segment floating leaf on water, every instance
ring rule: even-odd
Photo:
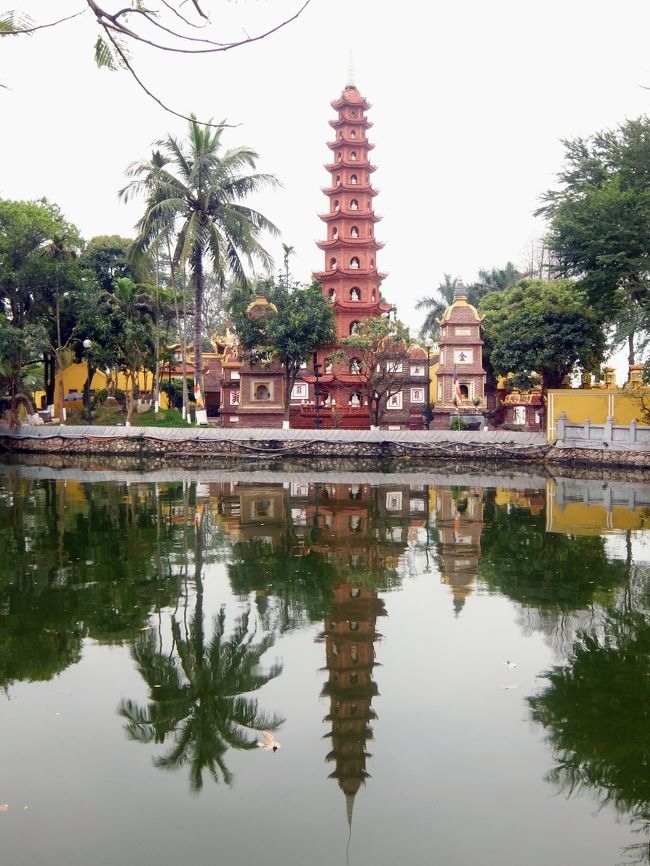
[[[500,682],[499,687],[506,690],[514,689],[516,689],[520,686],[518,684],[508,683],[501,683]]]
[[[516,663],[510,660],[506,660],[504,663],[506,667],[512,669],[517,667]]]
[[[9,805],[5,803],[1,804],[0,805],[0,812],[4,812],[8,811],[9,807]]]
[[[276,740],[272,733],[263,730],[262,734],[263,742],[258,741],[258,747],[265,750],[277,751],[282,745],[278,742]]]

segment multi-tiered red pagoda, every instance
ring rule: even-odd
[[[371,183],[371,174],[376,170],[369,160],[369,152],[374,146],[367,139],[367,131],[372,125],[366,116],[369,105],[353,83],[348,83],[339,98],[331,103],[338,116],[329,122],[335,132],[335,139],[327,143],[334,158],[325,167],[332,177],[329,186],[323,189],[329,203],[328,211],[320,216],[326,227],[326,239],[317,243],[324,254],[324,269],[313,274],[322,284],[323,293],[335,311],[337,339],[352,335],[364,319],[390,313],[391,306],[381,301],[380,288],[385,275],[377,270],[377,252],[384,245],[375,239],[374,226],[381,219],[374,213],[373,199],[377,193]],[[319,382],[321,400],[338,416],[340,426],[368,426],[368,409],[356,387],[361,379],[355,372],[354,359],[336,361],[332,364],[327,363],[336,346],[319,349],[317,361],[323,374]]]

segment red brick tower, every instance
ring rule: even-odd
[[[377,270],[376,252],[384,246],[374,238],[374,227],[380,218],[373,211],[373,198],[377,194],[371,183],[371,175],[376,169],[369,161],[369,152],[373,147],[365,135],[371,124],[364,114],[370,106],[352,83],[348,83],[339,98],[330,103],[339,116],[329,122],[335,131],[335,139],[327,144],[333,153],[333,160],[325,166],[331,177],[330,185],[323,190],[329,201],[328,211],[320,216],[326,227],[326,239],[316,243],[324,253],[324,269],[313,274],[322,284],[324,295],[334,307],[337,338],[349,336],[363,319],[388,313],[393,308],[380,300],[380,287],[385,275]],[[354,372],[343,363],[336,364],[333,372],[326,367],[325,359],[332,353],[333,347],[327,347],[317,353],[324,375],[321,381],[325,392],[343,412],[349,406],[355,379]]]

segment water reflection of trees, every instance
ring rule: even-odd
[[[566,665],[555,667],[545,675],[549,683],[542,693],[529,699],[533,719],[544,727],[555,753],[556,766],[549,775],[549,781],[568,796],[584,790],[593,791],[602,804],[611,804],[623,815],[627,815],[640,833],[650,836],[650,616],[645,612],[609,611],[601,630],[586,631],[581,634]],[[639,861],[650,861],[650,841],[631,846]]]
[[[180,531],[160,517],[166,492],[150,485],[86,484],[50,479],[35,481],[9,475],[5,479],[0,497],[0,619],[0,688],[18,680],[46,680],[80,659],[81,641],[88,636],[108,644],[134,637],[153,611],[176,600],[180,581],[173,566],[174,550]]]
[[[279,716],[263,711],[250,693],[256,691],[281,672],[281,665],[276,663],[263,673],[259,666],[262,657],[273,644],[273,637],[268,635],[255,641],[256,629],[251,626],[249,611],[238,617],[232,634],[226,635],[226,618],[224,609],[214,618],[210,638],[206,639],[202,610],[198,605],[194,615],[184,629],[176,616],[171,616],[172,650],[161,650],[158,632],[150,632],[136,640],[134,656],[139,671],[150,689],[150,702],[144,708],[129,699],[122,702],[120,713],[127,721],[127,732],[132,739],[142,743],[171,743],[171,749],[154,759],[154,766],[166,769],[177,769],[188,765],[191,788],[201,790],[205,770],[217,782],[221,779],[230,784],[232,777],[223,759],[229,748],[242,749],[255,748],[258,739],[254,732],[276,729],[283,721]]]
[[[597,536],[580,536],[546,532],[544,512],[536,514],[525,508],[496,506],[492,490],[485,501],[485,524],[481,540],[481,561],[480,574],[490,587],[525,605],[542,608],[551,608],[559,612],[587,608],[596,603],[606,604],[612,599],[614,592],[626,582],[629,572],[624,561],[608,557],[604,538]]]

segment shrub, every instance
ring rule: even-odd
[[[453,415],[450,421],[449,430],[467,430],[468,426],[465,420],[459,415]]]

